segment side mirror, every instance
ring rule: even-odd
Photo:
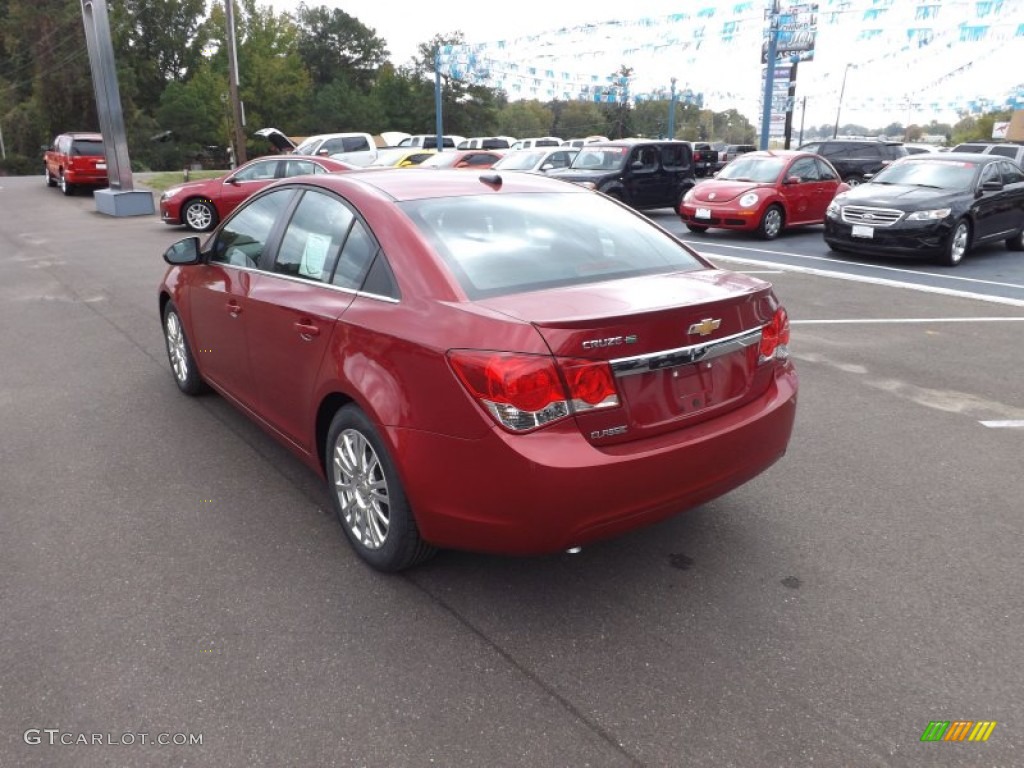
[[[233,175],[225,179],[224,184],[237,185],[241,182]]]
[[[800,177],[796,176],[787,176],[784,180],[784,185],[792,185],[799,184],[801,181]]]
[[[164,261],[171,265],[180,266],[197,264],[201,261],[200,244],[199,237],[193,236],[181,240],[172,245],[163,255]]]
[[[981,184],[981,191],[986,192],[995,192],[1002,191],[1004,187],[1003,183],[999,180],[987,180]]]

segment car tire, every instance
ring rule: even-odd
[[[689,231],[698,234],[702,234],[709,230],[707,226],[698,225],[694,224],[686,223],[686,226]]]
[[[761,219],[756,231],[756,235],[760,238],[766,240],[772,240],[778,237],[782,230],[785,222],[783,210],[779,205],[773,204],[768,207],[762,215]]]
[[[967,219],[960,219],[955,225],[943,248],[938,260],[941,266],[954,267],[960,264],[965,254],[970,250],[971,242],[971,227]]]
[[[864,182],[863,176],[857,175],[852,175],[844,180],[847,185],[852,188],[858,186]]]
[[[212,203],[202,199],[191,199],[184,204],[181,211],[181,218],[184,225],[190,230],[202,232],[211,230],[218,223],[218,214]]]
[[[356,405],[350,404],[339,409],[331,422],[325,445],[325,469],[331,501],[346,536],[358,555],[375,569],[387,572],[398,572],[422,562],[434,554],[436,549],[422,540],[393,462],[377,430],[368,417]]]
[[[168,301],[164,308],[163,317],[164,338],[172,373],[179,389],[187,395],[196,396],[207,389],[199,373],[180,315],[172,301]]]
[[[61,172],[59,178],[59,185],[62,192],[65,196],[72,196],[74,193],[74,186],[70,183],[68,183],[65,176],[63,172]]]
[[[57,182],[50,173],[48,169],[44,165],[44,174],[47,186],[48,187],[53,188],[57,186]]]
[[[1024,251],[1024,227],[1016,236],[1010,238],[1005,241],[1007,249],[1014,251]]]

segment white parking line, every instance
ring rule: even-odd
[[[1024,288],[1024,285],[1017,283],[1008,283],[948,274],[944,272],[938,273],[906,270],[902,268],[876,264],[868,264],[840,259],[766,249],[757,249],[746,246],[739,246],[715,243],[712,247],[767,252],[789,257],[805,259],[833,264],[842,264],[862,268],[867,268],[913,275],[936,277],[946,280],[961,281],[989,285],[1018,288]],[[687,241],[691,246],[696,247],[692,241]],[[761,260],[752,263],[763,264]],[[725,256],[721,258],[731,258]]]
[[[809,267],[790,265],[781,265],[775,262],[767,262],[747,257],[737,257],[699,252],[702,257],[709,259],[713,264],[716,260],[754,264],[760,266],[780,268],[784,272],[793,272],[890,287],[906,289],[960,298],[964,298],[1017,307],[1024,307],[1024,300],[982,294],[882,278],[862,276]],[[984,284],[1019,288],[1024,287],[1016,284],[1000,283],[969,278],[958,278]],[[788,254],[780,252],[772,252],[782,255],[800,256],[800,254]],[[909,273],[903,270],[903,274],[934,274],[932,273]],[[894,268],[880,267],[879,268],[901,271]],[[715,247],[736,247],[717,245]],[[807,258],[822,258],[820,257],[803,257]],[[821,259],[828,262],[833,260]]]
[[[991,428],[1024,428],[1024,420],[996,420],[994,421],[984,421],[978,422],[983,426]]]

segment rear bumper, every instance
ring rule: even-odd
[[[497,429],[481,440],[460,440],[436,434],[402,429],[387,430],[397,454],[407,494],[424,539],[440,547],[520,555],[549,553],[611,537],[661,520],[726,493],[757,476],[785,454],[796,412],[797,375],[791,366],[780,370],[765,395],[720,418],[654,438],[602,448],[591,445],[571,420],[528,435],[511,435]]]

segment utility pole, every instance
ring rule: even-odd
[[[239,83],[234,11],[234,0],[225,0],[228,52],[229,78],[229,95],[232,106],[233,122],[233,138],[235,163],[237,167],[246,162],[246,147],[244,109],[239,96]]]
[[[668,120],[668,139],[672,141],[675,137],[675,123],[676,101],[677,96],[676,87],[677,80],[675,77],[671,77],[670,81],[671,85],[671,90],[669,111]]]
[[[767,150],[769,143],[769,132],[772,109],[772,104],[778,37],[779,16],[778,11],[778,0],[769,0],[769,27],[765,66],[765,79],[763,99],[762,119],[759,150]]]

